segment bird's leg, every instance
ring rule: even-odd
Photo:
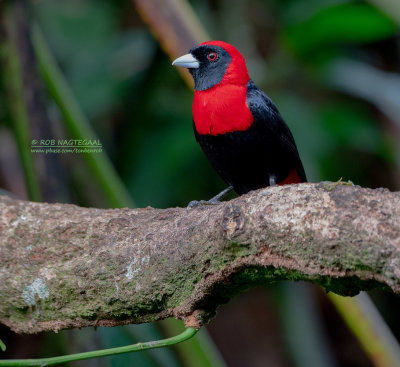
[[[277,180],[276,175],[272,174],[269,177],[269,186],[275,186],[277,184]]]
[[[187,207],[188,208],[190,208],[201,205],[210,205],[219,204],[221,199],[225,197],[232,189],[233,191],[233,186],[231,185],[229,186],[218,194],[207,201],[205,200],[199,200],[201,201],[194,200],[189,203]]]
[[[269,177],[269,185],[264,187],[265,190],[268,187],[275,186],[279,183],[277,183],[277,178],[275,174],[271,174]],[[270,194],[270,192],[266,190],[266,191],[261,194],[261,195],[265,196],[269,196]]]
[[[211,204],[216,204],[220,203],[220,200],[224,198],[229,192],[233,190],[233,186],[231,185],[225,189],[215,196],[208,201]]]

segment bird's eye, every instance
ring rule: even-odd
[[[217,54],[214,52],[212,52],[208,54],[207,57],[209,61],[215,61],[217,58]]]

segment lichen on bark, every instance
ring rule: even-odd
[[[147,322],[172,316],[184,320],[189,326],[199,326],[213,316],[218,305],[227,301],[238,292],[250,287],[284,279],[309,281],[321,284],[325,289],[345,295],[353,295],[361,290],[379,287],[396,293],[400,293],[400,194],[381,189],[374,190],[341,185],[327,189],[324,185],[310,183],[262,189],[218,205],[193,208],[146,209],[107,209],[81,208],[73,205],[24,202],[5,197],[0,197],[0,321],[18,332],[32,333],[47,330],[94,325],[113,325]]]

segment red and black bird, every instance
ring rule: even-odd
[[[195,137],[213,167],[227,184],[231,186],[240,195],[256,189],[276,184],[280,185],[305,182],[306,176],[293,136],[271,99],[256,86],[249,76],[244,58],[236,48],[229,44],[221,41],[203,42],[190,50],[188,54],[176,59],[172,65],[187,67],[194,80],[193,120]]]

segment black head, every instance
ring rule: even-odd
[[[230,55],[226,50],[219,46],[211,45],[203,45],[192,48],[189,53],[199,61],[199,68],[188,68],[189,72],[192,74],[195,84],[195,89],[201,91],[212,87],[221,82],[232,59]]]
[[[195,84],[195,89],[199,91],[208,89],[220,83],[240,85],[246,85],[249,80],[245,59],[235,47],[223,41],[209,41],[201,44],[191,49],[189,53],[176,59],[172,64],[188,68],[193,77]]]

